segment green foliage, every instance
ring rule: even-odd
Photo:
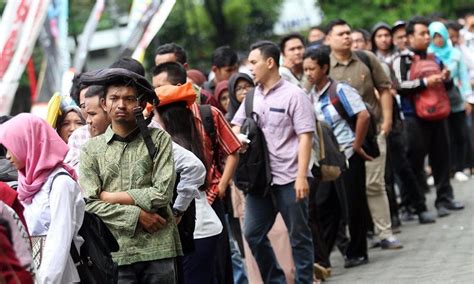
[[[448,1],[438,0],[407,0],[403,1],[391,0],[318,0],[324,15],[323,23],[326,23],[335,18],[341,18],[346,20],[354,27],[365,28],[369,30],[377,22],[382,21],[391,24],[400,19],[407,20],[415,15],[419,15],[428,16],[435,15],[453,19],[462,15],[463,11],[468,11],[469,7],[472,11],[474,5],[465,3],[467,1],[453,0]]]

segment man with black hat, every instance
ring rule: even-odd
[[[173,219],[173,213],[169,205],[172,198],[175,175],[170,137],[165,131],[158,129],[148,129],[141,113],[147,101],[152,103],[156,98],[153,89],[146,79],[142,76],[122,68],[110,68],[82,75],[84,84],[93,85],[102,85],[106,88],[105,100],[100,101],[102,108],[106,110],[111,120],[111,124],[103,134],[89,140],[82,149],[80,160],[80,184],[86,192],[87,201],[86,210],[99,216],[113,233],[120,246],[120,250],[112,256],[119,266],[118,283],[175,283],[175,257],[182,254],[177,227]]]
[[[406,24],[403,20],[399,20],[394,23],[394,24],[391,30],[392,36],[392,41],[394,46],[401,52],[402,52],[407,49],[408,45],[408,40],[406,31],[405,26],[406,28]]]

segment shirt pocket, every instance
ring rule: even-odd
[[[280,135],[281,135],[287,131],[287,129],[291,124],[291,120],[287,113],[286,109],[282,108],[274,107],[270,107],[269,111],[268,120],[269,129],[270,133],[277,135],[281,138]]]

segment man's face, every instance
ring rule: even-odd
[[[427,26],[422,24],[415,24],[414,29],[414,33],[408,36],[410,45],[413,49],[420,51],[426,51],[429,45],[430,41],[429,31]]]
[[[84,119],[87,119],[87,112],[85,110],[85,103],[84,105],[85,99],[85,95],[89,88],[88,87],[83,89],[82,89],[79,94],[79,106],[81,110],[82,116],[83,114]]]
[[[396,29],[393,33],[393,44],[401,51],[405,49],[406,49],[408,40],[405,28],[403,27]]]
[[[470,32],[474,32],[474,15],[469,15],[471,16],[466,17],[465,22],[466,22],[465,24],[466,30],[467,28]]]
[[[374,38],[375,46],[377,50],[386,51],[390,49],[392,43],[392,39],[391,32],[385,28],[381,28],[376,31]]]
[[[153,88],[156,88],[167,85],[172,85],[172,84],[168,79],[168,73],[164,72],[163,72],[153,76],[152,81]]]
[[[237,72],[238,69],[236,64],[231,66],[226,66],[220,67],[214,66],[213,65],[212,70],[215,74],[215,82],[217,83],[226,80],[228,80],[231,76],[232,75]]]
[[[303,64],[304,72],[307,77],[308,81],[313,85],[317,85],[327,77],[326,71],[328,67],[329,66],[324,66],[324,68],[321,67],[316,61],[311,58],[307,57],[309,58],[304,59]]]
[[[308,41],[311,42],[315,42],[315,41],[323,39],[325,36],[325,34],[321,31],[318,29],[314,29],[310,31],[308,35]]]
[[[367,48],[367,44],[364,38],[362,33],[358,32],[352,32],[351,34],[352,44],[351,49],[354,50],[366,50]]]
[[[165,54],[157,54],[155,57],[155,65],[157,65],[168,62],[177,62],[177,59],[175,54],[173,53],[169,53]]]
[[[305,50],[303,42],[298,38],[294,38],[287,41],[286,42],[284,47],[283,54],[285,62],[285,65],[291,67],[301,65],[303,61],[303,55]]]
[[[105,132],[107,128],[111,121],[105,109],[102,108],[100,102],[100,96],[92,96],[94,97],[85,98],[85,108],[88,115],[86,121],[89,126],[89,131],[92,137],[97,136]]]
[[[139,105],[136,95],[136,89],[130,86],[108,86],[106,94],[106,99],[101,102],[101,107],[107,111],[108,115],[112,121],[116,123],[125,125],[130,124],[136,124],[135,117],[133,111],[134,108]]]
[[[333,27],[331,31],[328,35],[328,39],[331,49],[335,51],[346,51],[350,50],[352,45],[351,30],[349,26],[347,25],[337,25]]]
[[[265,82],[267,78],[269,75],[270,68],[272,64],[273,63],[269,62],[273,60],[270,58],[265,59],[262,55],[259,49],[253,49],[249,54],[248,60],[250,66],[250,70],[254,79],[255,84]]]
[[[450,28],[448,29],[449,37],[453,45],[455,46],[459,45],[459,32],[453,29]]]

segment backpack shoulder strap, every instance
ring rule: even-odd
[[[253,87],[248,93],[246,96],[245,103],[245,111],[247,119],[252,117],[253,110],[253,106],[254,94],[255,90]]]
[[[218,155],[216,131],[214,121],[212,114],[212,110],[210,105],[199,105],[200,112],[201,116],[201,120],[205,131],[209,136],[211,140],[212,148],[212,157],[214,161],[217,161]]]
[[[145,120],[143,116],[142,111],[143,109],[140,107],[138,107],[134,109],[134,114],[137,121],[137,124],[140,130],[140,132],[143,138],[148,151],[150,157],[152,162],[157,151],[157,149],[151,137],[150,131],[148,128],[148,124],[150,123],[152,115],[150,115],[150,119],[149,120]]]
[[[366,52],[362,50],[357,50],[355,51],[354,51],[356,55],[360,60],[363,63],[367,66],[372,76],[372,67],[369,56],[368,56]]]

